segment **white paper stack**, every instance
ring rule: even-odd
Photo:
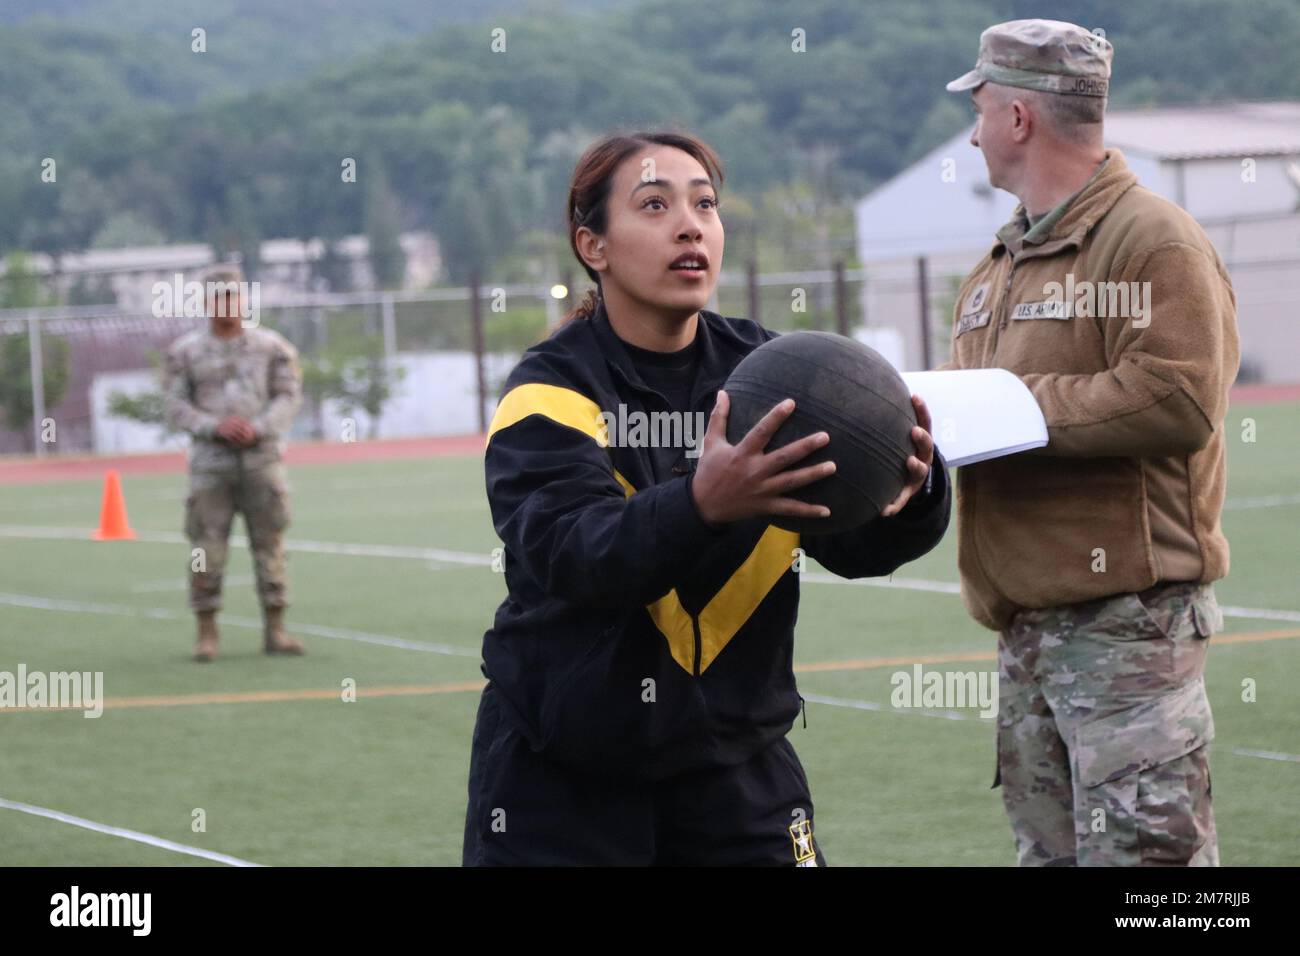
[[[1016,375],[1004,369],[974,369],[968,370],[907,372],[900,374],[910,390],[924,400],[931,413],[933,438],[948,465],[956,467],[1045,446],[1048,442],[1047,428],[1042,412],[1030,391]]]

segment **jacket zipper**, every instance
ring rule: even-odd
[[[990,362],[991,367],[997,367],[996,356],[1000,346],[1001,334],[1008,324],[1010,309],[1010,291],[1018,261],[1017,257],[1012,257],[1010,267],[1003,291],[1003,296],[1000,306],[1001,315],[997,325],[992,358]]]
[[[698,617],[692,614],[692,621],[694,636],[694,676],[697,678],[701,676],[702,640]]]
[[[1018,259],[1013,256],[1006,281],[1004,285],[1002,305],[1002,314],[998,330],[1005,329],[1008,322],[1010,309],[1009,294],[1012,284],[1015,270],[1018,264]]]

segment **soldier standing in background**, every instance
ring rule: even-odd
[[[1223,627],[1211,584],[1228,573],[1228,545],[1219,524],[1226,486],[1224,420],[1239,358],[1234,296],[1224,265],[1199,225],[1185,211],[1137,184],[1120,151],[1104,147],[1103,124],[1113,50],[1109,41],[1071,23],[1020,19],[984,31],[975,69],[946,87],[970,92],[978,119],[971,142],[985,155],[991,184],[1016,195],[1022,203],[957,294],[951,368],[1005,368],[1022,377],[1043,411],[1050,437],[1046,449],[961,467],[958,484],[958,558],[965,606],[980,623],[999,632],[998,774],[1021,865],[1217,865],[1208,752],[1214,729],[1203,677],[1209,637]]]
[[[222,581],[234,513],[242,512],[253,557],[258,594],[264,617],[264,651],[269,654],[303,654],[302,643],[284,634],[282,618],[287,599],[282,534],[289,521],[288,490],[283,462],[284,438],[301,403],[301,379],[296,350],[283,336],[269,329],[243,326],[241,307],[242,273],[237,266],[219,265],[204,275],[209,328],[185,334],[167,352],[165,393],[168,422],[193,437],[189,455],[189,493],[186,504],[185,529],[195,551],[191,565],[190,606],[197,616],[198,639],[192,659],[208,663],[217,657],[219,638],[215,617],[221,606]]]

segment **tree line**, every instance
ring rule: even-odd
[[[930,0],[924,3],[814,0],[793,7],[739,0],[647,0],[577,9],[547,3],[507,15],[498,10],[247,92],[204,97],[197,88],[211,80],[183,57],[158,60],[143,39],[105,39],[47,26],[20,51],[0,30],[0,74],[8,83],[4,117],[11,145],[0,153],[0,252],[18,249],[51,253],[150,242],[207,241],[220,251],[249,253],[263,237],[332,238],[367,230],[389,245],[398,229],[428,229],[440,236],[450,279],[462,282],[473,270],[522,271],[531,257],[557,248],[568,176],[580,151],[601,131],[637,125],[678,124],[699,132],[719,148],[730,174],[722,212],[757,255],[781,254],[781,266],[820,264],[828,244],[851,250],[850,202],[971,121],[969,105],[942,86],[973,62],[981,29],[997,21],[1038,14],[1037,5],[1016,0]],[[1065,0],[1051,15],[1105,30],[1117,49],[1112,101],[1124,105],[1300,97],[1293,51],[1300,42],[1300,7],[1289,0]],[[136,64],[133,83],[93,83],[104,63]],[[808,231],[809,242],[792,249],[783,233]],[[57,161],[57,180],[42,179],[42,159]]]

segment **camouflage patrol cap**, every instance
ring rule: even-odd
[[[229,262],[221,262],[209,266],[201,271],[199,281],[205,284],[210,283],[240,283],[244,281],[244,276],[240,264]]]
[[[954,92],[972,90],[986,82],[1053,93],[1107,97],[1113,48],[1105,37],[1068,22],[1039,19],[1026,19],[1006,22],[987,28],[981,36],[976,68],[946,85],[946,90]]]

